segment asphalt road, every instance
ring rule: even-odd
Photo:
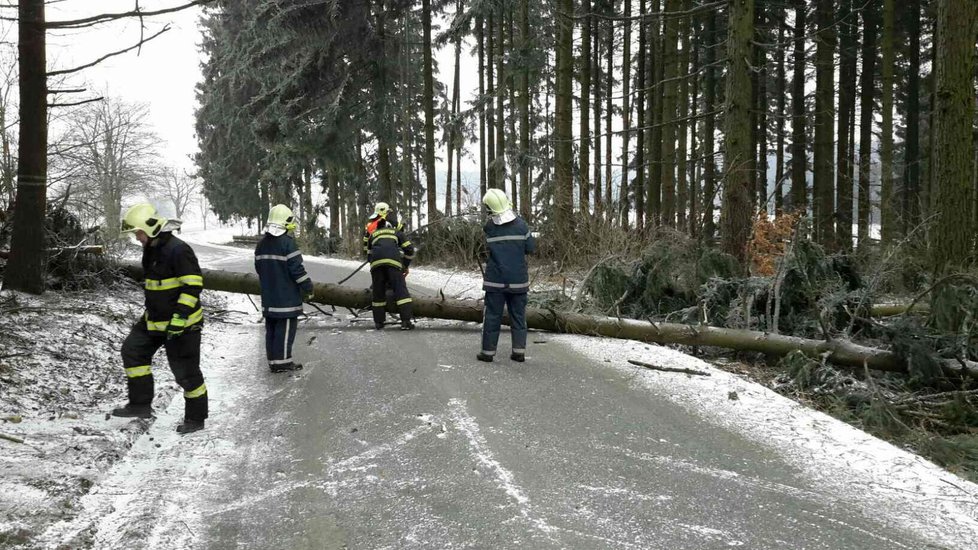
[[[414,332],[381,331],[339,316],[301,325],[294,355],[307,365],[300,373],[271,375],[264,364],[260,324],[240,327],[235,353],[234,370],[210,375],[208,386],[235,385],[237,394],[232,401],[217,395],[208,430],[178,440],[186,450],[209,436],[221,439],[205,460],[224,463],[196,481],[194,549],[446,548],[841,549],[925,548],[925,541],[820,491],[769,449],[694,417],[665,397],[634,386],[625,373],[586,359],[540,333],[531,334],[527,364],[510,363],[508,333],[502,335],[499,360],[491,364],[477,362],[479,326],[431,319]],[[251,254],[195,245],[199,255],[212,267],[252,272]],[[307,268],[316,281],[336,281],[350,272],[307,262]],[[369,276],[360,273],[350,284],[366,286]],[[168,498],[142,495],[144,504]]]

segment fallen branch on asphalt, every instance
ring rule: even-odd
[[[685,368],[663,367],[635,360],[626,360],[631,364],[653,370],[668,372],[685,373],[683,374],[706,376],[711,376],[711,374],[703,371]]]

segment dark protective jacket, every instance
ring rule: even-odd
[[[293,237],[287,234],[276,236],[266,233],[255,248],[255,268],[260,280],[262,307],[262,312],[265,317],[278,318],[297,318],[303,309],[303,296],[313,290],[313,283],[304,268],[302,257]]]
[[[384,266],[391,266],[400,269],[407,269],[415,253],[414,245],[407,238],[404,232],[402,224],[397,223],[396,219],[391,221],[381,218],[371,221],[366,227],[363,238],[364,244],[364,250],[367,254],[372,269]]]
[[[175,317],[182,319],[186,327],[201,323],[203,319],[201,305],[199,299],[203,284],[203,277],[196,257],[191,247],[170,232],[164,232],[152,240],[143,250],[142,264],[145,276],[144,286],[146,311],[144,315],[148,330],[152,332],[165,332],[171,320]]]
[[[484,227],[488,257],[484,278],[483,290],[489,292],[526,293],[529,288],[529,279],[526,255],[535,252],[536,243],[526,222],[518,216],[514,220],[498,226],[490,220]]]

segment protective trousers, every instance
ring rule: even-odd
[[[386,291],[389,285],[393,289],[395,302],[398,307],[402,326],[410,324],[412,317],[412,299],[409,295],[404,275],[401,269],[393,266],[386,266],[382,265],[371,269],[372,285],[372,306],[373,318],[376,325],[383,325],[387,314],[385,310],[387,304]]]
[[[129,403],[135,405],[151,405],[154,395],[154,380],[151,369],[152,358],[160,347],[165,347],[168,363],[176,381],[184,389],[185,407],[185,420],[202,421],[208,417],[208,397],[200,365],[201,325],[195,325],[189,328],[180,336],[168,340],[166,331],[148,331],[145,321],[141,320],[134,325],[122,346],[121,354],[127,377]]]
[[[512,353],[525,353],[527,337],[526,308],[528,301],[528,293],[486,292],[484,300],[484,317],[482,343],[482,353],[492,356],[496,352],[503,316],[504,306],[508,310],[512,341]]]
[[[285,365],[293,363],[292,352],[298,322],[298,318],[277,318],[265,317],[266,354],[270,368],[280,365]]]

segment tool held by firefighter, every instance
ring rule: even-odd
[[[372,309],[375,328],[380,329],[384,327],[386,315],[386,290],[388,285],[394,290],[394,298],[400,314],[401,330],[410,330],[414,328],[412,320],[412,299],[408,291],[405,278],[409,271],[409,265],[415,254],[415,248],[405,235],[403,225],[399,222],[387,203],[379,202],[366,227],[363,238],[363,248],[370,264],[372,283]]]
[[[265,320],[266,344],[266,354],[270,372],[281,372],[301,369],[302,365],[293,360],[292,353],[299,316],[303,311],[303,301],[312,298],[313,283],[304,268],[302,256],[292,235],[296,225],[293,213],[286,205],[278,204],[270,209],[265,233],[255,248],[255,269],[258,275],[261,289],[262,313]]]
[[[152,416],[152,401],[154,394],[154,381],[151,369],[152,359],[161,346],[165,348],[169,365],[176,381],[184,390],[185,408],[184,419],[176,428],[178,433],[189,433],[203,429],[208,413],[208,395],[200,365],[200,352],[203,311],[200,301],[203,279],[197,258],[190,246],[171,233],[182,225],[179,220],[168,220],[160,216],[152,205],[145,203],[130,207],[123,217],[122,232],[131,235],[143,246],[142,265],[144,274],[145,313],[132,327],[122,346],[121,355],[127,377],[128,403],[112,411],[113,416],[148,418]]]
[[[490,188],[482,199],[490,218],[484,226],[488,256],[483,276],[485,296],[482,348],[476,358],[481,361],[493,362],[500,333],[504,306],[508,311],[511,323],[512,349],[510,359],[519,362],[525,361],[527,335],[526,310],[528,299],[529,279],[526,255],[536,252],[535,238],[526,222],[515,213],[507,196],[502,190]]]

